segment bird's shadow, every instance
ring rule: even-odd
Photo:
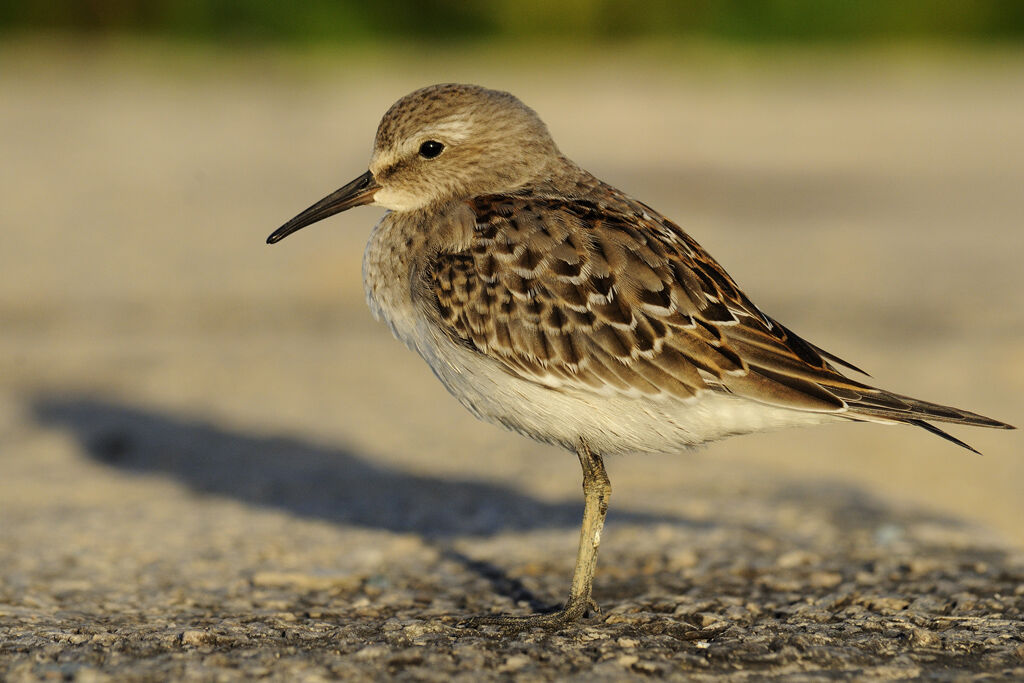
[[[337,523],[438,538],[551,528],[573,528],[580,524],[583,499],[548,502],[507,486],[476,480],[411,474],[377,462],[348,446],[326,446],[294,438],[255,435],[234,431],[201,420],[185,418],[92,397],[43,396],[35,399],[31,407],[38,423],[71,432],[80,442],[85,453],[98,462],[127,471],[169,475],[199,492],[227,496],[254,505],[283,509],[291,513]],[[664,522],[693,525],[704,523],[666,515],[618,509],[613,512],[615,522],[639,523]]]
[[[550,607],[497,565],[467,556],[453,547],[451,540],[456,537],[551,528],[575,528],[581,523],[582,493],[577,501],[548,502],[507,486],[480,481],[411,474],[374,461],[350,447],[321,445],[296,438],[260,436],[234,431],[201,420],[185,418],[91,396],[38,396],[32,403],[33,416],[42,425],[72,432],[86,454],[100,463],[130,472],[169,475],[198,492],[231,497],[252,505],[281,509],[297,515],[366,528],[417,534],[436,546],[447,557],[490,582],[495,591],[518,601],[527,601],[534,610]],[[610,516],[617,522],[648,524],[656,521],[703,527],[706,523],[673,516],[617,509]]]
[[[36,396],[31,409],[39,424],[73,433],[89,458],[124,471],[171,476],[197,492],[229,497],[252,505],[280,509],[290,513],[333,523],[403,533],[415,533],[436,546],[445,556],[490,582],[495,591],[539,609],[546,605],[501,568],[458,552],[451,543],[456,537],[493,535],[500,532],[579,527],[583,498],[550,503],[508,486],[481,481],[411,474],[380,463],[350,447],[322,445],[294,438],[253,435],[205,422],[89,396]],[[764,493],[770,501],[802,501],[810,509],[827,516],[837,529],[846,532],[876,528],[888,520],[906,523],[926,519],[957,527],[960,521],[905,509],[899,513],[867,493],[842,483],[789,484]],[[617,507],[609,511],[609,524],[671,524],[698,530],[722,525],[735,526],[737,521],[711,521]]]

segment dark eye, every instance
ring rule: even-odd
[[[419,155],[426,159],[432,159],[440,155],[444,148],[442,143],[433,140],[429,140],[422,143],[419,149]]]

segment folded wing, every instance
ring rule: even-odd
[[[916,423],[921,418],[988,426],[1005,425],[974,414],[885,392],[840,374],[829,361],[856,368],[806,342],[758,310],[723,269],[680,228],[651,209],[605,187],[602,195],[613,197],[609,203],[525,195],[494,195],[476,198],[471,205],[475,223],[468,249],[436,255],[425,275],[437,322],[452,339],[488,356],[513,375],[557,390],[623,394],[675,400],[692,400],[705,391],[726,392],[768,404],[800,410],[839,413],[857,419]]]

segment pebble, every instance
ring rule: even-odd
[[[525,655],[520,654],[507,657],[497,670],[500,673],[516,672],[525,667],[531,663],[531,658]]]
[[[214,641],[215,637],[207,631],[197,630],[186,630],[181,635],[181,641],[182,645],[196,647],[208,644]]]
[[[369,645],[362,648],[355,652],[354,656],[359,659],[374,659],[388,655],[391,651],[389,647],[377,644],[378,645]]]

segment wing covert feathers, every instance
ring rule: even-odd
[[[854,419],[915,424],[970,448],[926,423],[922,419],[1004,428],[1009,426],[979,415],[882,391],[840,374],[829,361],[860,371],[854,366],[814,346],[759,311],[717,262],[680,228],[648,207],[604,185],[585,196],[601,196],[601,201],[521,194],[479,196],[469,203],[476,220],[468,248],[436,254],[424,273],[427,298],[433,298],[436,321],[450,338],[494,359],[512,375],[559,390],[691,400],[706,391],[722,391],[768,404],[799,410],[836,413]]]

